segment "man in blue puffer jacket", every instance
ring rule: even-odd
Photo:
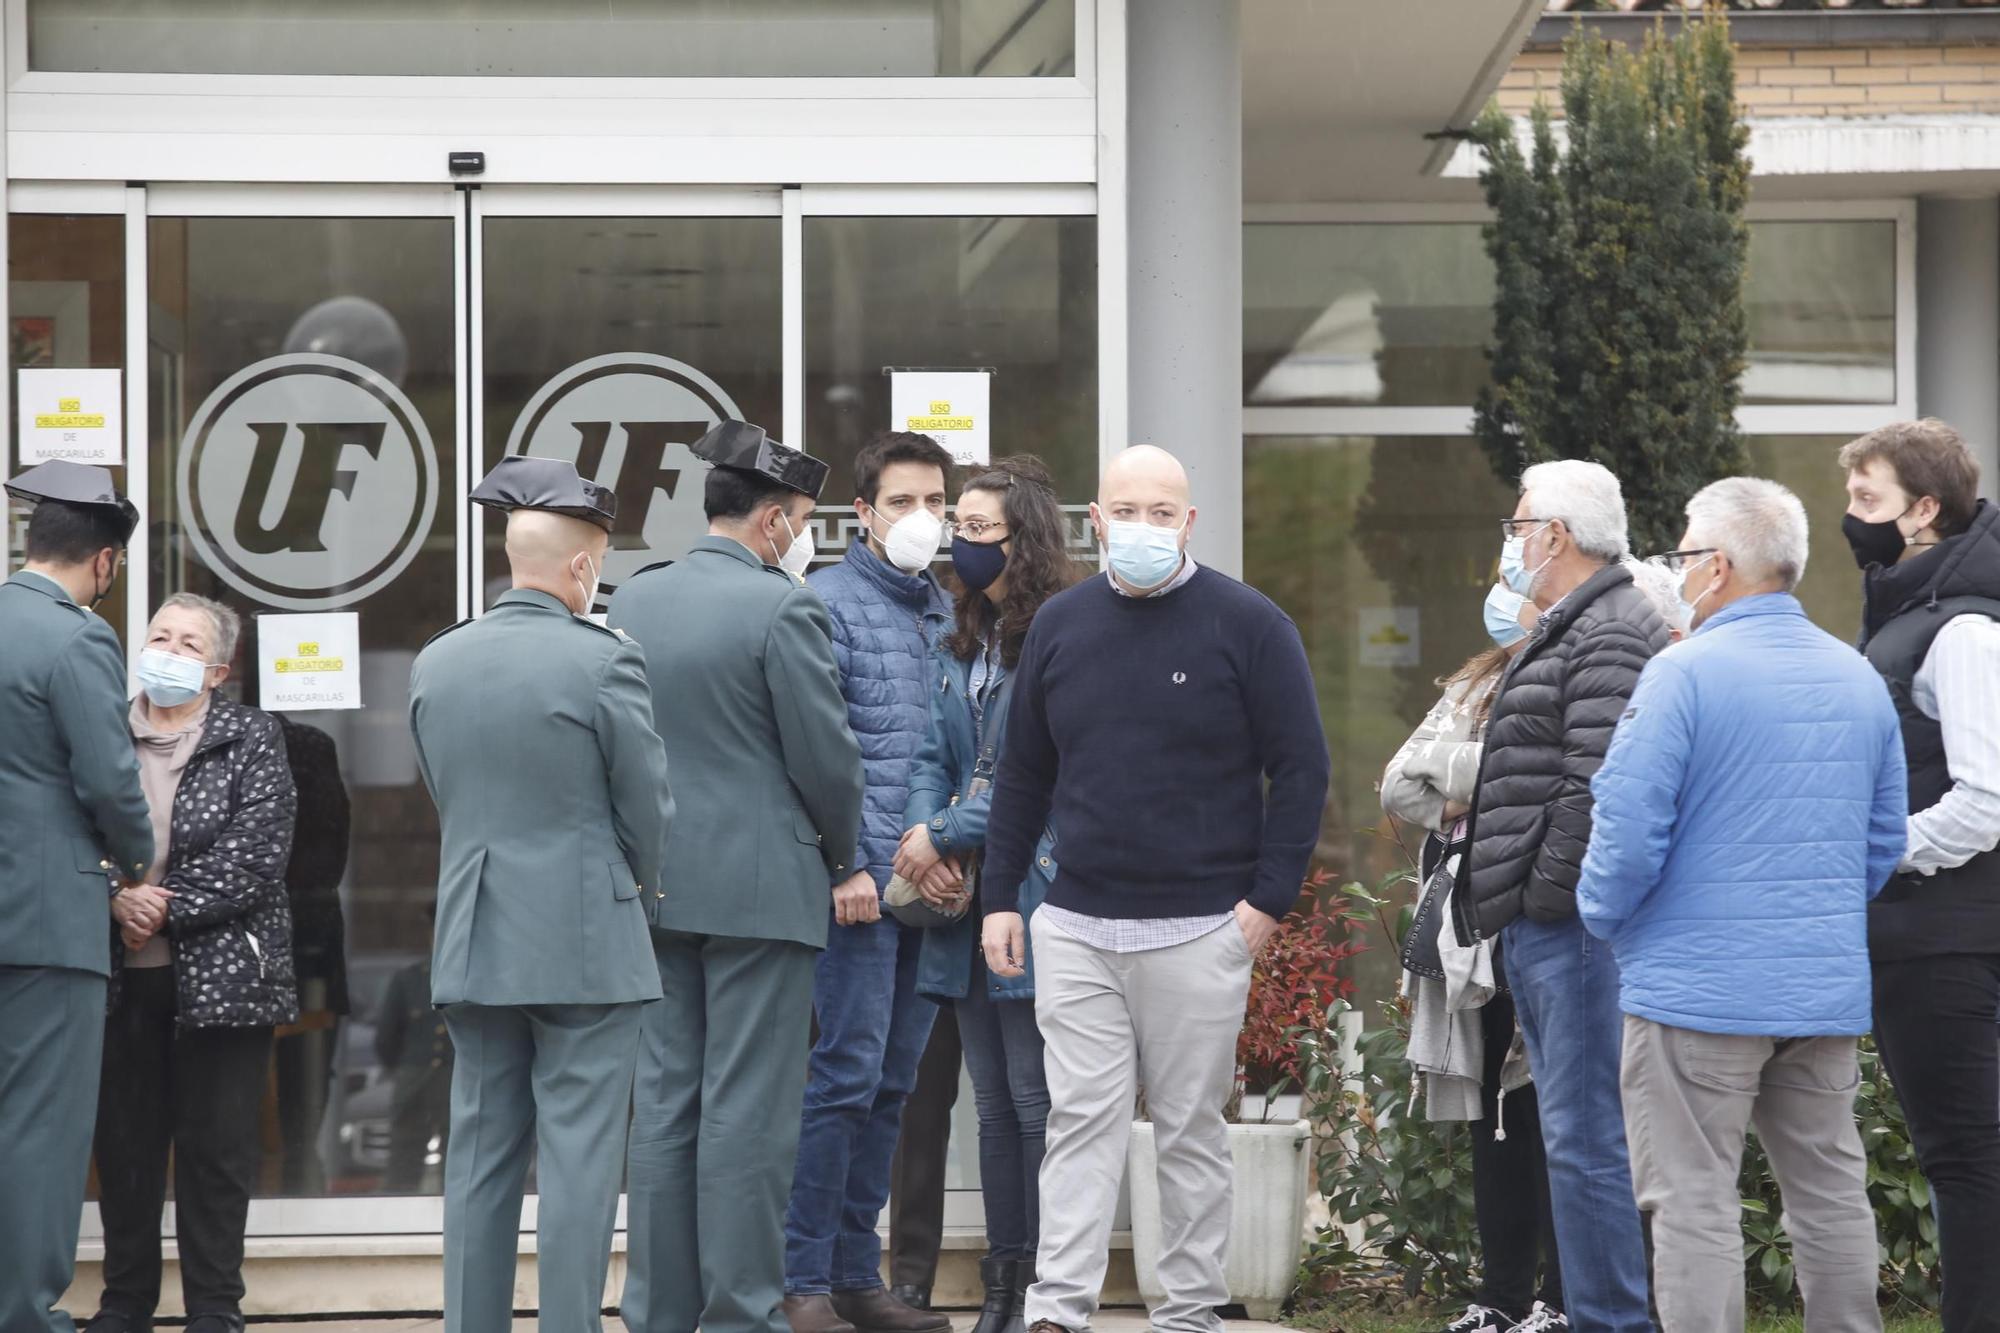
[[[1665,1329],[1710,1332],[1743,1328],[1743,1251],[1737,1183],[1746,1128],[1753,1120],[1782,1189],[1808,1323],[1813,1329],[1878,1330],[1876,1235],[1852,1101],[1858,1081],[1857,1038],[1871,1027],[1867,908],[1904,853],[1907,791],[1897,717],[1881,677],[1851,648],[1811,625],[1793,594],[1807,560],[1807,518],[1796,496],[1773,482],[1738,477],[1713,484],[1689,501],[1682,549],[1660,558],[1678,577],[1696,632],[1649,662],[1592,785],[1596,817],[1576,896],[1585,928],[1611,944],[1620,973],[1624,1026],[1621,1087],[1637,1205],[1651,1217],[1656,1302]]]
[[[927,435],[891,431],[867,445],[856,458],[857,513],[864,527],[840,564],[818,571],[808,580],[826,602],[850,723],[862,750],[866,787],[856,873],[833,886],[833,925],[814,977],[819,1034],[811,1055],[793,1189],[786,1221],[786,1314],[794,1333],[940,1333],[950,1320],[903,1304],[883,1286],[876,1223],[889,1194],[891,1167],[904,1111],[937,1010],[915,993],[921,936],[879,910],[902,833],[910,764],[927,730],[932,651],[951,620],[952,604],[929,569],[941,545],[950,455]]]

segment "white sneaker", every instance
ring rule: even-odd
[[[1446,1326],[1444,1333],[1512,1333],[1518,1326],[1501,1313],[1473,1303],[1458,1319]]]
[[[1564,1314],[1549,1307],[1544,1303],[1537,1301],[1527,1317],[1514,1327],[1513,1333],[1553,1333],[1557,1330],[1568,1330],[1571,1325]]]

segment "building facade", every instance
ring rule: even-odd
[[[1374,879],[1403,862],[1377,812],[1374,780],[1447,673],[1478,647],[1500,516],[1514,504],[1468,434],[1492,299],[1474,157],[1453,138],[1494,95],[1515,111],[1550,86],[1569,19],[1528,0],[665,0],[650,7],[344,0],[299,10],[256,0],[7,0],[0,5],[11,470],[44,456],[110,457],[144,515],[144,545],[103,611],[135,646],[150,609],[179,589],[220,597],[255,618],[235,678],[246,701],[274,703],[304,633],[353,631],[349,707],[291,713],[326,737],[347,814],[320,875],[339,908],[301,929],[319,959],[301,1025],[283,1034],[266,1117],[266,1181],[252,1212],[252,1310],[423,1309],[436,1282],[447,1049],[414,979],[427,953],[438,832],[406,735],[407,670],[422,642],[505,586],[498,531],[465,494],[495,459],[518,452],[575,459],[621,496],[607,585],[684,549],[703,525],[688,444],[720,416],[745,416],[835,465],[816,535],[826,559],[853,533],[845,467],[890,416],[896,370],[983,373],[992,453],[1037,452],[1055,473],[1081,555],[1100,460],[1131,441],[1160,442],[1191,463],[1203,558],[1264,588],[1297,619],[1313,658],[1336,771],[1320,856],[1338,874]],[[1752,355],[1742,419],[1758,469],[1795,486],[1818,520],[1804,597],[1822,625],[1846,633],[1859,593],[1838,529],[1837,443],[1883,422],[1931,410],[1959,421],[1993,466],[2000,412],[2000,76],[2000,26],[1974,6],[1742,15],[1743,101],[1753,123]],[[973,1247],[979,1216],[968,1096],[948,1220]],[[89,1215],[76,1307],[89,1303],[96,1218]],[[1368,986],[1389,985],[1391,949],[1362,960]],[[1584,19],[1626,36],[1647,18],[1611,13]]]

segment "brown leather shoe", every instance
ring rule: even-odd
[[[851,1323],[858,1333],[948,1333],[952,1324],[947,1316],[933,1312],[915,1310],[893,1296],[883,1286],[865,1289],[834,1292],[831,1299],[834,1312]]]
[[[788,1295],[783,1298],[782,1309],[793,1333],[857,1333],[856,1328],[837,1313],[830,1297],[824,1294],[806,1295]]]

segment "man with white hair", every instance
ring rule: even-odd
[[[1626,567],[1627,520],[1618,478],[1598,463],[1560,459],[1526,469],[1515,515],[1503,522],[1502,578],[1541,611],[1535,631],[1509,670],[1494,701],[1453,911],[1461,941],[1497,937],[1538,1091],[1569,1323],[1605,1333],[1649,1333],[1644,1236],[1632,1194],[1619,1091],[1618,966],[1577,921],[1575,889],[1592,828],[1592,780],[1645,663],[1668,642],[1668,629]]]
[[[1878,1331],[1876,1231],[1852,1100],[1858,1083],[1857,1040],[1872,1023],[1867,906],[1894,872],[1905,848],[1906,777],[1897,716],[1882,678],[1858,653],[1811,624],[1793,593],[1807,561],[1807,517],[1797,497],[1774,482],[1736,477],[1710,485],[1689,502],[1682,548],[1657,559],[1679,578],[1694,632],[1647,665],[1593,786],[1596,818],[1576,898],[1585,928],[1611,946],[1621,977],[1623,1101],[1638,1207],[1651,1218],[1656,1302],[1666,1330],[1741,1330],[1745,1311],[1738,1179],[1746,1129],[1753,1121],[1783,1193],[1809,1328]]]

